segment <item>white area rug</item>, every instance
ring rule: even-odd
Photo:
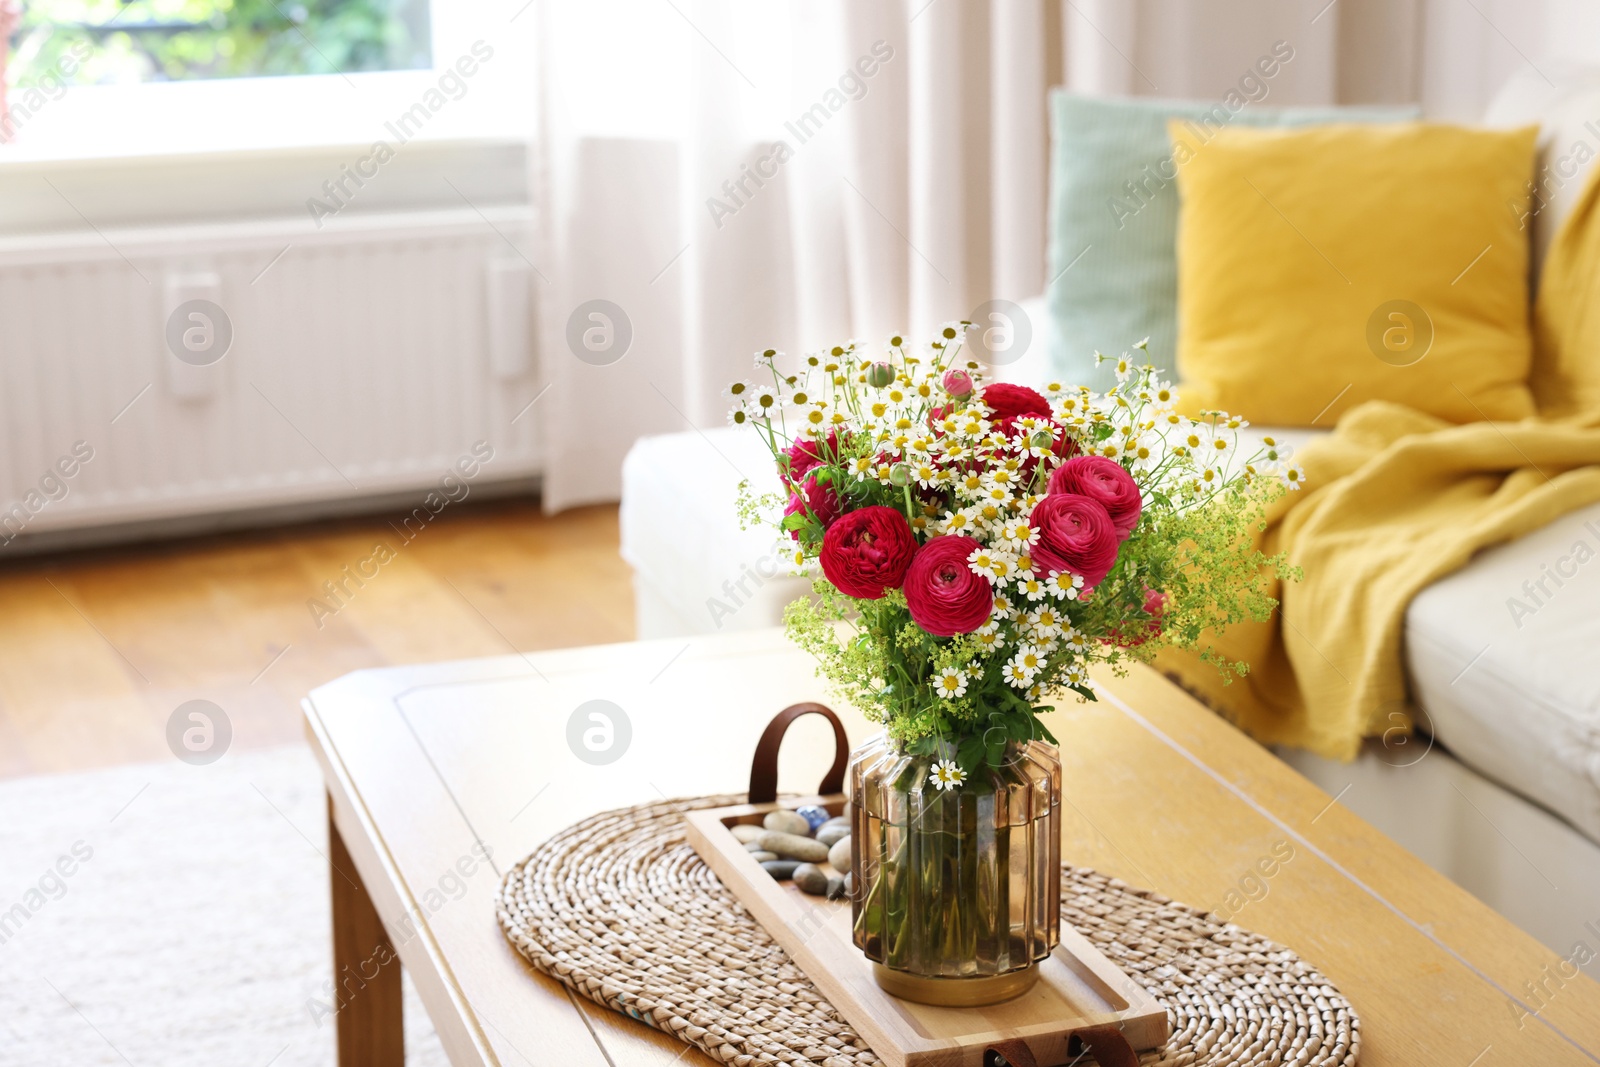
[[[334,1063],[334,1019],[318,1007],[331,972],[325,803],[320,774],[310,752],[299,748],[226,756],[208,767],[168,763],[0,782],[0,1065],[26,1067],[67,1064],[118,1067],[325,1067]],[[405,1013],[409,1067],[444,1067],[448,1062],[407,977]]]

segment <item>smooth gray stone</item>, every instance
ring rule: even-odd
[[[798,865],[791,875],[796,886],[808,894],[820,896],[826,894],[830,878],[820,868],[810,863],[803,863]]]
[[[778,854],[783,857],[813,863],[822,863],[827,860],[828,848],[812,838],[768,830],[755,840],[764,849]]]
[[[777,880],[781,881],[791,879],[796,869],[802,865],[798,861],[786,860],[774,860],[761,863],[762,869]]]
[[[751,850],[752,857],[758,862],[763,864],[779,860],[779,857],[773,852],[762,850]]]
[[[851,836],[846,837],[833,844],[828,853],[828,864],[842,874],[850,871],[853,848]]]
[[[825,826],[818,830],[814,838],[819,842],[830,847],[843,838],[850,836],[851,828],[847,825],[837,825],[833,826]]]
[[[754,838],[749,842],[744,844],[744,849],[748,852],[764,851]]]
[[[769,813],[762,822],[766,830],[810,838],[811,824],[802,816],[793,811],[780,809]]]
[[[736,824],[730,828],[733,835],[740,843],[748,844],[754,841],[763,831],[762,827],[751,824]]]
[[[833,816],[825,822],[819,830],[831,826],[843,826],[849,829],[852,824],[851,818],[847,815]]]
[[[830,900],[838,900],[847,895],[848,876],[844,877],[829,877],[825,896]]]

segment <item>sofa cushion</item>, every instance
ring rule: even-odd
[[[1525,538],[1483,552],[1461,570],[1433,584],[1414,599],[1405,617],[1406,656],[1413,694],[1438,740],[1466,764],[1559,814],[1591,838],[1600,841],[1600,611],[1600,504],[1563,517]]]
[[[1183,207],[1179,227],[1179,411],[1192,416],[1216,408],[1269,425],[1332,425],[1342,413],[1368,400],[1388,400],[1455,422],[1525,418],[1535,410],[1527,383],[1531,357],[1527,283],[1528,237],[1519,217],[1505,208],[1523,195],[1533,164],[1536,129],[1490,130],[1429,123],[1376,125],[1339,124],[1291,130],[1228,128],[1210,133],[1171,123]]]

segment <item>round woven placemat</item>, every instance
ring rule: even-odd
[[[658,803],[604,813],[566,829],[508,872],[497,898],[497,914],[508,939],[536,967],[589,999],[667,1032],[736,1067],[813,1063],[831,1067],[877,1064],[877,1057],[686,843],[682,812],[744,802],[743,794]],[[1344,1067],[1357,1062],[1360,1023],[1349,1003],[1323,976],[1284,947],[1214,917],[1088,869],[1062,866],[1062,917],[1167,1007],[1173,1036],[1162,1049],[1144,1053],[1140,1063],[1162,1067],[1287,1064]]]

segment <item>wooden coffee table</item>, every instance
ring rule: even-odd
[[[491,902],[504,871],[558,829],[600,810],[658,799],[742,790],[756,740],[769,717],[791,702],[828,699],[808,660],[776,631],[590,648],[352,674],[314,691],[305,703],[308,732],[325,773],[329,797],[339,1055],[342,1067],[402,1065],[399,960],[411,973],[452,1063],[594,1067],[715,1061],[646,1026],[577,998],[527,965],[502,937]],[[1600,987],[1398,846],[1152,671],[1139,669],[1122,679],[1102,677],[1099,704],[1064,704],[1049,723],[1063,743],[1063,857],[1196,905],[1220,910],[1297,951],[1338,985],[1361,1014],[1363,1065],[1474,1067],[1600,1063]],[[834,748],[826,723],[810,716],[793,727],[780,770],[780,788],[810,792],[825,772]],[[1600,953],[1600,892],[1573,886],[1595,898],[1596,924],[1572,937]],[[836,704],[854,743],[875,731],[857,715]]]

